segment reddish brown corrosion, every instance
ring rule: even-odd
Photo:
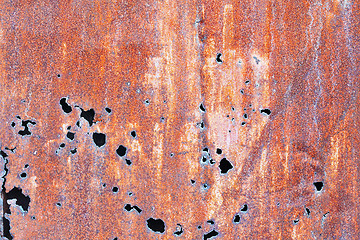
[[[72,1],[0,0],[0,77],[1,81],[0,142],[2,157],[0,167],[4,170],[3,201],[10,197],[10,189],[18,188],[31,199],[28,211],[22,212],[15,199],[9,200],[11,214],[7,214],[4,202],[3,214],[10,224],[10,233],[5,229],[8,223],[4,222],[3,235],[19,239],[203,239],[207,236],[217,239],[359,239],[359,148],[359,133],[360,2],[355,0],[283,1],[150,1]],[[147,225],[147,219],[161,219],[165,225],[165,230],[152,231]],[[221,174],[219,163],[224,156],[234,166],[225,174]],[[93,132],[106,134],[106,144],[97,146],[93,141]],[[28,126],[31,135],[19,135],[23,119],[37,122]],[[96,111],[92,126],[80,113],[92,108]],[[60,101],[63,97],[73,110],[68,113],[63,111]],[[126,154],[120,158],[116,151],[120,145],[126,146]],[[67,139],[68,125],[75,134],[74,140]],[[323,182],[323,188],[318,192],[313,182]],[[259,109],[269,109],[271,114],[261,113]],[[136,130],[136,139],[129,133]],[[202,151],[206,146],[210,154]],[[206,110],[199,109],[201,102]],[[215,154],[218,147],[222,154]],[[241,211],[245,203],[248,209]]]

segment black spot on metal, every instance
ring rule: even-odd
[[[36,125],[36,122],[35,121],[27,120],[22,120],[22,126],[25,128],[17,133],[23,136],[27,135],[31,135],[31,132],[29,130],[28,124]]]
[[[132,163],[133,162],[129,159],[125,159],[126,164],[130,166]]]
[[[136,131],[134,130],[130,132],[130,135],[134,138],[138,137],[137,136]]]
[[[23,194],[21,188],[14,187],[14,188],[9,191],[5,196],[6,200],[11,199],[16,199],[16,205],[20,206],[21,207],[23,211],[27,212],[29,207],[30,199],[30,197]],[[5,212],[10,214],[10,208],[8,207]]]
[[[69,131],[66,135],[66,137],[70,140],[74,140],[75,133]]]
[[[202,112],[206,112],[205,106],[204,106],[202,102],[199,107],[200,111]]]
[[[323,187],[324,183],[323,185],[323,182],[315,182],[313,183],[317,191],[321,191]]]
[[[135,205],[134,204],[133,209],[139,213],[139,215],[142,211],[142,209]]]
[[[205,234],[204,233],[203,239],[205,240],[210,239],[219,235],[219,233],[215,230],[213,230],[209,232]]]
[[[80,107],[81,111],[80,117],[84,118],[87,122],[88,121],[90,128],[94,123],[95,112],[94,109],[90,108],[92,109],[86,110],[86,111],[81,108]]]
[[[75,148],[71,150],[70,151],[71,154],[75,154],[77,152],[77,148]]]
[[[6,239],[11,240],[13,239],[13,237],[10,232],[11,227],[10,226],[10,221],[4,216],[2,217],[3,223],[3,235]]]
[[[103,147],[101,146],[105,145],[106,141],[106,135],[102,133],[100,133],[94,132],[93,135],[93,140],[97,147]]]
[[[215,222],[212,220],[208,220],[207,223],[211,225],[213,225]]]
[[[110,114],[112,111],[110,108],[106,107],[105,110],[106,112]]]
[[[224,61],[221,59],[222,54],[220,53],[218,53],[216,57],[216,62],[220,64],[221,63]]]
[[[66,101],[67,99],[65,98],[61,98],[60,100],[60,104],[62,108],[63,111],[67,114],[71,112],[72,112],[72,108]]]
[[[120,144],[116,151],[117,154],[121,157],[125,156],[127,152],[127,148],[125,146],[121,145]]]
[[[151,230],[156,233],[164,233],[165,231],[165,224],[163,220],[159,219],[150,218],[146,220],[147,223],[147,227]]]
[[[260,113],[261,113],[268,116],[269,115],[271,114],[271,110],[266,108],[267,109],[260,109]]]
[[[229,170],[230,170],[234,167],[233,166],[230,161],[229,162],[226,158],[222,158],[224,159],[221,159],[219,166],[219,168],[222,174],[227,174]]]
[[[247,212],[248,211],[248,207],[247,204],[244,204],[241,210],[239,211],[243,212]]]
[[[183,229],[181,225],[179,224],[177,224],[176,231],[175,230],[174,235],[179,236],[183,234]]]
[[[238,214],[236,214],[233,219],[234,224],[235,223],[239,223],[240,221],[240,215]]]
[[[125,210],[129,212],[134,208],[129,204],[126,204],[124,207]]]

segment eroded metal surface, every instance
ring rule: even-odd
[[[359,1],[350,1],[154,1],[4,1],[0,5],[1,138],[1,166],[3,178],[3,236],[12,239],[301,239],[357,239],[359,235],[359,95]]]

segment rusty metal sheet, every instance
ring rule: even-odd
[[[300,0],[190,1],[116,0],[88,1],[0,0],[0,77],[1,91],[0,130],[2,230],[2,239],[258,239],[359,239],[359,162],[359,131],[360,3],[356,0]]]

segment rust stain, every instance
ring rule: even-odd
[[[1,0],[0,5],[0,76],[1,80],[0,161],[2,192],[2,219],[1,230],[3,239],[295,239],[359,239],[359,123],[360,5],[358,1],[253,1],[52,1],[17,1]]]

